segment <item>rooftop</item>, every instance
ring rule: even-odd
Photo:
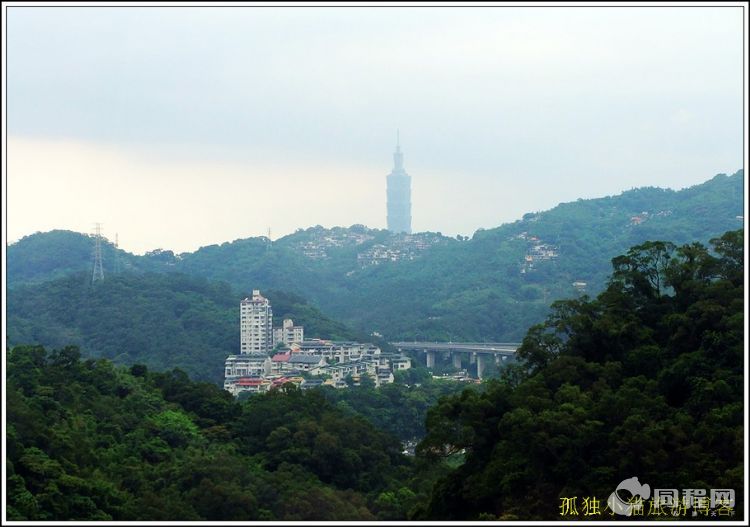
[[[290,360],[291,356],[291,354],[280,353],[275,355],[270,359],[274,362],[286,362]]]
[[[230,355],[226,358],[226,362],[243,362],[247,363],[252,362],[263,362],[269,357],[265,354],[261,353],[247,353],[249,354],[234,355]]]
[[[263,379],[259,377],[244,377],[237,380],[235,384],[239,386],[258,386],[262,384],[270,384],[270,381]]]
[[[293,355],[287,360],[291,364],[317,364],[322,361],[322,357],[318,356],[300,355]]]

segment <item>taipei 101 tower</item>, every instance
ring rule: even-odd
[[[397,131],[397,141],[396,150],[393,155],[394,161],[394,166],[392,171],[387,177],[387,224],[388,230],[394,233],[411,233],[411,178],[406,172],[403,167],[403,154],[401,153],[399,135]]]

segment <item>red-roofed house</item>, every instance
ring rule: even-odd
[[[288,362],[291,357],[291,353],[281,353],[274,355],[271,359],[271,364],[272,362],[271,371],[274,373],[279,373],[282,371],[284,364]]]

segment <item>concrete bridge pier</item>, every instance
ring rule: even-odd
[[[470,352],[470,364],[474,364],[476,361],[477,354],[476,352],[472,352],[471,354]]]
[[[434,369],[435,365],[435,351],[425,350],[426,354],[426,364],[427,368],[432,369]]]
[[[477,372],[477,378],[481,380],[482,378],[483,373],[485,365],[485,359],[482,354],[477,354],[476,356]]]
[[[452,357],[453,367],[457,369],[461,369],[462,365],[461,354],[458,352],[453,352]]]

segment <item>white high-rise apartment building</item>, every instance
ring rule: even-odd
[[[240,304],[240,322],[241,354],[258,353],[268,354],[273,348],[272,309],[269,301],[261,295],[259,290],[253,290],[252,297],[243,299]]]

